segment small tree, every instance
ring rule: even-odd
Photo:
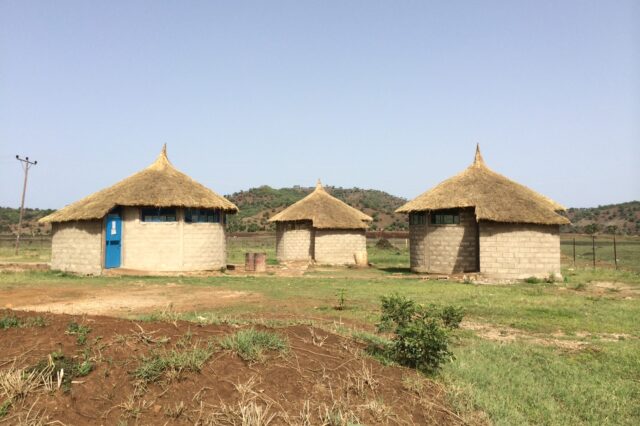
[[[400,295],[394,295],[381,298],[382,310],[381,320],[378,326],[378,331],[393,331],[394,336],[390,345],[386,349],[388,355],[399,363],[429,373],[435,373],[440,368],[441,364],[453,358],[453,355],[448,348],[449,340],[449,330],[458,328],[464,314],[461,308],[450,306],[440,308],[434,305],[423,306],[416,303],[412,300]]]

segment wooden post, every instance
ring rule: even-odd
[[[617,249],[616,244],[616,237],[614,232],[613,239],[614,257],[615,267],[616,271],[618,268]]]
[[[573,265],[575,269],[576,263],[576,240],[574,236],[573,241]]]
[[[595,242],[595,235],[592,235],[592,245],[593,263],[593,269],[597,268],[596,267],[596,259]]]

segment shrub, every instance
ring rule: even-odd
[[[431,373],[437,371],[442,363],[453,355],[448,348],[448,336],[445,328],[441,326],[435,318],[431,317],[424,317],[415,320],[402,327],[398,328],[392,344],[393,355],[397,363]]]
[[[449,343],[449,336],[448,329],[458,328],[464,314],[462,309],[454,306],[447,306],[440,308],[434,305],[422,306],[403,296],[394,295],[381,298],[382,306],[381,320],[378,326],[379,331],[393,331],[394,336],[386,349],[388,357],[403,365],[415,368],[428,373],[435,373],[442,364],[453,357],[448,347]]]
[[[440,316],[443,322],[446,327],[451,329],[455,328],[459,328],[461,322],[464,316],[464,311],[462,308],[453,306],[445,306],[442,310]]]

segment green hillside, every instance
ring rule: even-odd
[[[265,185],[225,196],[241,209],[237,215],[229,216],[228,226],[229,232],[250,232],[272,230],[273,226],[267,222],[268,218],[310,193],[313,188],[294,187],[277,189]],[[562,227],[562,232],[593,233],[613,233],[631,235],[640,235],[640,201],[633,201],[624,203],[587,208],[569,208],[566,213],[573,224]],[[381,229],[395,231],[408,229],[406,216],[392,213],[407,200],[378,190],[353,188],[325,187],[331,194],[374,218],[371,230]],[[50,233],[50,225],[40,224],[36,220],[54,211],[50,209],[25,209],[24,233],[34,235]],[[0,207],[0,234],[13,233],[17,225],[19,213],[17,208]]]
[[[314,189],[296,186],[289,188],[274,189],[268,186],[263,186],[238,192],[225,196],[239,207],[240,211],[237,215],[229,218],[228,224],[230,232],[248,232],[270,230],[274,228],[267,221],[270,217],[309,194]],[[405,199],[391,195],[383,191],[354,188],[325,187],[328,192],[339,199],[373,217],[372,229],[399,230],[407,229],[406,216],[393,213],[396,208],[405,203]]]
[[[23,220],[23,233],[38,235],[50,232],[50,224],[37,224],[37,220],[51,213],[56,210],[50,209],[37,209],[25,208]],[[0,233],[14,233],[19,221],[19,208],[0,207]]]
[[[633,235],[640,235],[640,201],[633,201],[624,203],[608,205],[604,205],[592,208],[568,208],[567,214],[573,225],[565,227],[564,232],[624,234]]]

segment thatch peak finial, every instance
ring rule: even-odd
[[[323,188],[320,178],[318,178],[316,186],[316,189],[323,189]]]
[[[480,151],[479,142],[476,147],[476,150],[473,165],[476,166],[485,166],[485,164],[482,156]]]
[[[162,148],[161,152],[154,163],[149,167],[156,169],[161,169],[172,164],[170,162],[168,159],[167,152],[167,144],[165,143]]]

